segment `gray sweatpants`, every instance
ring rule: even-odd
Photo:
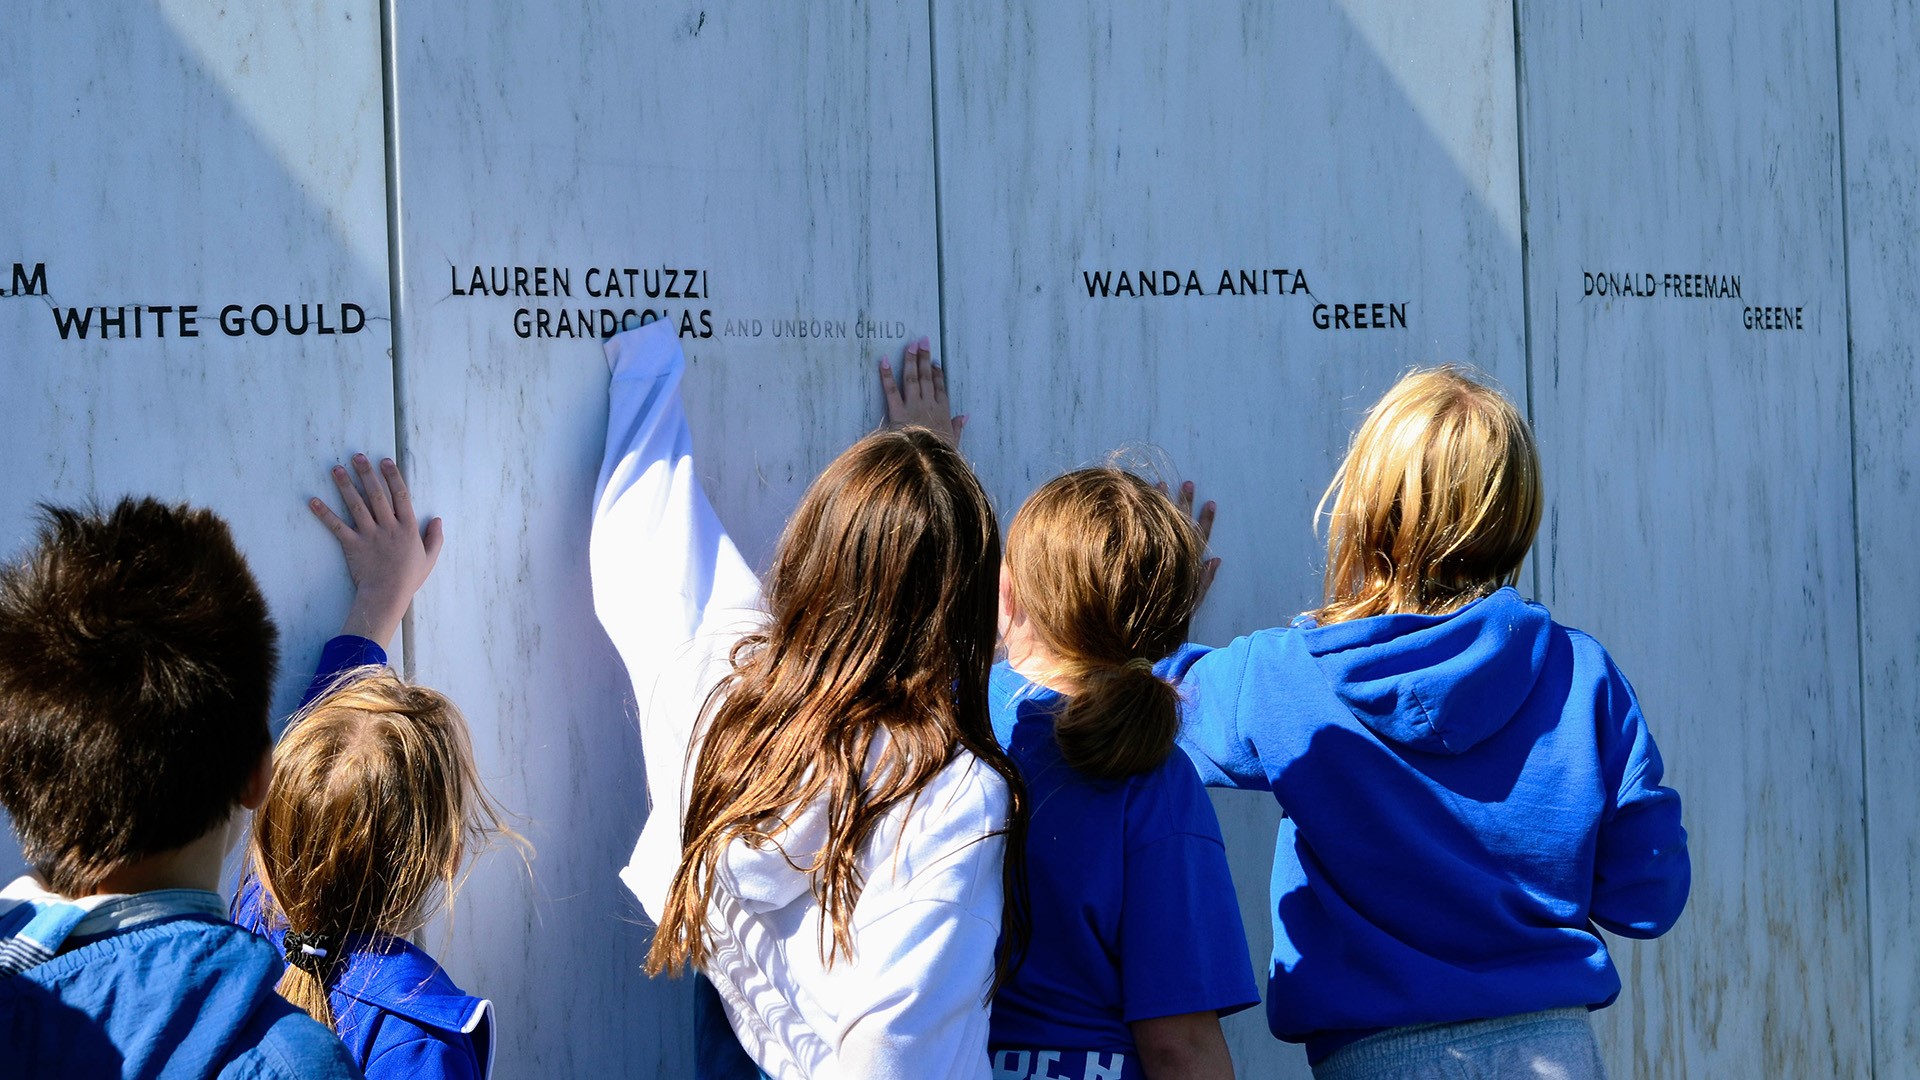
[[[1509,1077],[1530,1080],[1605,1080],[1605,1071],[1585,1008],[1544,1011],[1489,1020],[1401,1027],[1378,1033],[1338,1050],[1313,1069],[1316,1080],[1502,1080]]]

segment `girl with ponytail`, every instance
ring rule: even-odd
[[[1205,537],[1190,516],[1191,487],[1183,488],[1184,507],[1138,477],[1114,466],[1073,471],[1048,482],[1025,502],[1010,526],[1000,582],[1000,628],[1008,659],[995,667],[989,691],[996,733],[1022,772],[1033,807],[1026,858],[1034,937],[1022,965],[995,997],[991,1043],[995,1075],[1218,1080],[1233,1075],[1218,1018],[1259,1002],[1217,819],[1193,766],[1175,750],[1180,702],[1176,689],[1155,674],[1155,663],[1181,647],[1214,564],[1205,559]]]
[[[345,522],[315,499],[309,507],[340,541],[357,592],[342,634],[328,643],[305,704],[276,746],[266,800],[254,813],[246,878],[232,908],[233,922],[268,937],[288,962],[277,988],[283,997],[335,1031],[368,1080],[483,1080],[490,1073],[493,1045],[491,1002],[464,993],[428,954],[408,940],[451,900],[473,855],[500,836],[527,854],[526,842],[506,825],[478,776],[466,723],[451,701],[434,690],[408,683],[386,666],[384,644],[392,639],[415,591],[432,570],[442,536],[438,519],[419,527],[404,480],[392,460],[382,462],[379,474],[363,454],[354,459],[364,496],[344,467],[335,466],[334,479],[349,513]]]

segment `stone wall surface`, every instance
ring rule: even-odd
[[[392,453],[394,441],[379,4],[374,0],[335,0],[284,14],[195,1],[156,5],[67,5],[34,1],[8,8],[0,41],[0,83],[10,103],[0,116],[0,342],[0,451],[9,463],[0,486],[0,545],[10,554],[32,538],[37,502],[111,501],[132,492],[215,507],[229,519],[279,618],[282,660],[276,705],[282,715],[296,704],[320,645],[343,618],[348,599],[336,543],[308,516],[306,497],[331,493],[325,466],[351,450]],[[11,843],[0,862],[17,867]]]
[[[1650,945],[1617,942],[1614,952],[1635,1006],[1600,1016],[1613,1071],[1640,1076],[1864,1076],[1868,1066],[1865,909],[1855,595],[1838,118],[1832,5],[1813,2],[1766,6],[1625,4],[1599,15],[1561,4],[1520,5],[1533,405],[1550,502],[1537,564],[1540,594],[1561,618],[1605,642],[1635,686],[1684,800],[1696,881],[1688,912],[1672,936]]]
[[[630,689],[589,607],[585,541],[605,416],[604,330],[658,316],[682,327],[694,437],[717,509],[758,565],[811,476],[878,416],[872,362],[924,333],[948,362],[968,447],[1005,518],[1036,483],[1114,451],[1221,504],[1214,546],[1226,564],[1196,635],[1217,642],[1312,606],[1322,560],[1313,509],[1362,410],[1409,365],[1474,363],[1523,400],[1540,433],[1550,505],[1526,588],[1607,644],[1635,685],[1687,809],[1696,891],[1679,928],[1657,943],[1612,942],[1626,989],[1595,1022],[1618,1077],[1920,1075],[1915,989],[1920,582],[1902,545],[1914,531],[1916,248],[1920,243],[1920,16],[1912,2],[1663,5],[1313,0],[1303,4],[759,5],[734,2],[331,0],[261,11],[189,0],[118,6],[25,2],[0,38],[0,378],[9,421],[0,425],[0,543],[27,543],[34,503],[151,492],[221,509],[258,569],[283,626],[282,713],[348,600],[335,545],[300,505],[346,452],[400,453],[425,511],[446,516],[449,544],[394,654],[466,710],[483,772],[539,850],[530,866],[495,852],[423,942],[500,1010],[499,1076],[690,1075],[692,1043],[685,984],[644,979],[645,926],[615,877],[647,812]],[[1217,794],[1256,964],[1265,968],[1273,803],[1263,795]],[[1241,1074],[1306,1076],[1302,1054],[1269,1038],[1257,1009],[1227,1021]]]
[[[1914,781],[1920,774],[1920,562],[1914,558],[1911,538],[1920,532],[1920,425],[1920,190],[1920,6],[1910,0],[1839,4],[1838,21],[1849,316],[1853,376],[1855,532],[1858,560],[1866,854],[1867,949],[1875,1073],[1881,1077],[1920,1076],[1920,991],[1913,974],[1920,962],[1920,827],[1920,789]]]

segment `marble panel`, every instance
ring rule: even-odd
[[[1362,411],[1408,366],[1446,361],[1472,362],[1522,394],[1525,372],[1511,5],[1460,3],[1441,13],[1389,2],[998,5],[936,2],[933,29],[946,348],[971,450],[1006,513],[1050,475],[1129,447],[1172,478],[1191,477],[1222,509],[1213,543],[1225,566],[1197,630],[1209,641],[1284,621],[1317,601],[1323,549],[1313,530],[1314,507]],[[1268,796],[1217,796],[1258,970],[1265,972],[1270,941],[1267,889],[1276,811]],[[1243,1075],[1305,1075],[1304,1054],[1271,1039],[1259,1009],[1228,1020],[1229,1040]]]
[[[631,690],[590,608],[586,538],[605,421],[606,369],[598,339],[606,321],[663,312],[681,326],[692,364],[686,392],[711,494],[750,557],[762,564],[780,524],[818,468],[876,421],[879,398],[866,365],[911,334],[939,332],[926,6],[794,7],[705,2],[636,6],[594,0],[484,5],[418,0],[395,7],[403,318],[398,354],[404,437],[419,492],[447,519],[448,550],[417,606],[413,642],[418,677],[449,692],[471,718],[483,772],[540,850],[528,874],[508,855],[483,863],[463,894],[450,928],[427,932],[457,976],[499,1004],[501,1076],[690,1075],[691,1040],[685,983],[647,980],[641,969],[648,934],[615,872],[626,860],[646,810]]]
[[[1920,989],[1913,975],[1920,964],[1920,795],[1914,781],[1920,774],[1920,565],[1914,560],[1911,538],[1920,532],[1920,487],[1914,472],[1920,457],[1920,265],[1920,55],[1920,7],[1910,0],[1882,0],[1838,7],[1852,357],[1865,769],[1874,1065],[1880,1077],[1920,1076]]]
[[[1545,461],[1548,509],[1537,567],[1539,591],[1562,621],[1595,633],[1633,681],[1685,808],[1695,878],[1690,905],[1676,930],[1656,943],[1611,942],[1626,987],[1618,1005],[1595,1017],[1614,1076],[1867,1076],[1867,954],[1845,309],[1833,5],[1820,2],[1573,5],[1527,1],[1518,6],[1533,414]]]
[[[229,518],[282,627],[282,663],[277,702],[282,714],[296,703],[322,642],[336,629],[350,597],[338,548],[303,506],[307,496],[331,492],[324,466],[350,450],[390,452],[394,441],[378,0],[324,0],[286,9],[182,0],[162,4],[103,5],[26,0],[8,6],[0,48],[0,192],[0,380],[8,418],[0,427],[0,550],[10,556],[31,538],[38,501],[77,502],[142,492],[208,506]],[[0,863],[18,865],[10,839]]]

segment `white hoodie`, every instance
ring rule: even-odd
[[[1003,779],[964,751],[915,798],[886,815],[860,856],[864,887],[852,915],[853,956],[823,962],[822,915],[808,876],[789,865],[787,854],[804,867],[825,840],[824,803],[804,808],[778,840],[786,852],[734,842],[720,868],[709,918],[712,950],[704,972],[716,986],[745,1050],[776,1080],[844,1078],[989,1078],[987,1001],[1001,916],[1002,837],[1009,799]],[[728,650],[763,618],[758,582],[718,522],[695,473],[690,435],[679,394],[684,358],[671,322],[660,320],[616,336],[605,346],[612,373],[607,441],[596,497],[590,561],[596,610],[628,668],[638,704],[649,792],[653,807],[622,879],[657,921],[680,858],[680,831],[695,728],[710,692],[729,671]]]

